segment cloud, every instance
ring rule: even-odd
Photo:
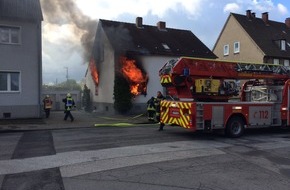
[[[83,63],[83,59],[80,54],[77,50],[78,48],[73,46],[72,44],[68,42],[63,44],[58,47],[54,44],[49,42],[50,41],[45,41],[43,49],[43,58],[42,56],[43,62],[43,75],[43,79],[44,83],[49,83],[54,82],[56,81],[61,82],[66,80],[66,71],[65,67],[68,67],[68,74],[70,79],[73,79],[77,81],[81,81],[84,77],[86,68],[84,64],[81,63]]]
[[[112,19],[117,18],[125,12],[132,14],[132,15],[145,16],[150,12],[150,13],[159,17],[164,17],[168,10],[179,11],[179,7],[182,7],[184,11],[192,14],[192,15],[200,13],[202,7],[200,5],[207,0],[167,0],[165,4],[164,1],[140,0],[127,0],[117,1],[111,2],[107,0],[97,0],[93,1],[89,0],[76,0],[76,3],[81,10],[87,15],[94,19],[101,18],[108,19]]]
[[[270,0],[258,1],[254,0],[253,3],[253,9],[256,10],[260,11],[261,12],[267,12],[271,11],[274,7],[274,5],[272,1]]]
[[[274,9],[275,8],[274,4],[272,0],[236,0],[236,2],[232,2],[225,5],[224,8],[224,12],[237,12],[244,11],[249,9],[255,11],[264,12],[268,12]]]
[[[277,6],[278,10],[279,13],[283,15],[284,15],[288,14],[288,10],[287,9],[284,5],[279,3]]]
[[[240,8],[240,6],[236,3],[230,3],[226,4],[223,11],[226,12],[239,12]]]

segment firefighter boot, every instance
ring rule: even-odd
[[[158,132],[159,131],[163,131],[163,128],[165,124],[164,123],[160,123],[159,128]]]

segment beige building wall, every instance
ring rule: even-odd
[[[235,18],[231,15],[230,15],[213,49],[214,54],[217,55],[219,59],[224,60],[230,60],[247,62],[262,63],[263,63],[264,54],[256,44],[249,36],[244,30]],[[239,41],[240,45],[240,52],[238,53],[234,53],[234,43]],[[227,44],[229,45],[229,53],[228,55],[224,55],[224,45],[228,45]]]

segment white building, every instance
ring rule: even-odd
[[[141,72],[142,78],[139,83],[126,76],[130,85],[139,85],[139,93],[133,99],[133,107],[131,110],[132,113],[144,113],[146,110],[146,102],[150,97],[155,96],[157,91],[161,91],[165,94],[166,93],[160,83],[159,74],[159,69],[170,59],[182,56],[186,56],[206,58],[217,58],[191,31],[178,29],[166,28],[166,23],[161,21],[155,26],[144,25],[141,17],[136,17],[136,23],[128,23],[105,20],[100,20],[98,24],[92,56],[86,75],[86,84],[91,92],[91,100],[97,111],[114,113],[115,111],[113,107],[114,103],[114,82],[116,74],[123,74],[127,72],[131,73],[135,69],[139,70],[139,75]],[[124,67],[129,64],[134,65],[134,67],[130,67],[130,71],[128,70],[124,71]]]

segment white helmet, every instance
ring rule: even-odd
[[[71,94],[69,93],[67,93],[67,97],[71,97]]]

